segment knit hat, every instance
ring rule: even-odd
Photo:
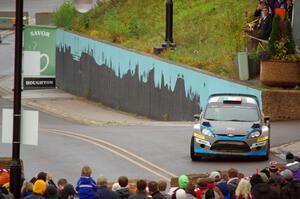
[[[33,192],[40,195],[44,195],[44,194],[46,190],[46,185],[45,181],[41,180],[37,180],[34,184],[33,188]]]
[[[289,163],[293,163],[295,161],[295,157],[294,156],[291,152],[287,152],[286,157],[286,162]]]
[[[51,199],[58,198],[57,194],[57,190],[54,186],[50,184],[50,185],[47,186],[46,191],[46,197],[50,199],[51,197]]]
[[[0,174],[0,186],[1,186],[9,182],[10,180],[10,174],[8,172],[4,172]]]
[[[214,171],[210,173],[209,178],[211,178],[215,180],[218,179],[220,180],[221,179],[221,175],[218,171]]]
[[[188,177],[186,175],[182,175],[180,176],[179,176],[178,180],[179,188],[184,189],[185,189],[189,181]]]
[[[66,197],[71,196],[77,195],[76,194],[76,193],[74,189],[74,186],[71,184],[65,184],[64,189],[64,191],[63,191]]]
[[[293,179],[293,172],[291,170],[287,169],[284,170],[280,172],[280,177],[281,175],[284,179],[289,181]]]
[[[176,192],[176,199],[185,199],[186,198],[186,194],[185,190],[181,189],[178,189]]]
[[[262,172],[259,172],[258,174],[261,178],[263,182],[264,183],[268,183],[269,180],[266,174]]]
[[[263,183],[263,181],[260,175],[256,174],[255,174],[251,177],[250,182],[251,186],[254,186],[259,183]]]

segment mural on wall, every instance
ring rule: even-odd
[[[261,99],[260,91],[208,75],[192,69],[176,65],[148,56],[110,45],[58,29],[57,36],[57,84],[59,87],[77,95],[82,95],[101,102],[112,107],[119,108],[123,110],[141,114],[157,119],[170,120],[192,120],[193,113],[199,113],[200,107],[205,105],[210,94],[223,92],[252,94]]]

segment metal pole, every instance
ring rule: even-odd
[[[168,44],[173,43],[173,4],[172,0],[167,0],[166,3],[166,29],[165,42]]]
[[[21,171],[20,152],[20,148],[21,112],[21,80],[22,58],[22,49],[23,17],[23,0],[16,0],[16,17],[15,40],[15,54],[14,77],[14,99],[13,122],[13,133],[12,156],[12,161],[10,167],[10,191],[14,194],[15,198],[20,198],[21,186]]]

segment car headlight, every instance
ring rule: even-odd
[[[198,130],[199,132],[200,128],[200,124],[198,123],[199,124],[194,124],[194,128],[193,126],[194,130]]]
[[[252,138],[256,138],[260,136],[261,134],[261,132],[259,131],[255,131],[253,132],[247,137]]]
[[[206,136],[209,136],[214,137],[213,133],[209,130],[207,128],[203,128],[201,131],[202,134]]]

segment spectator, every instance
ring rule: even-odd
[[[113,184],[112,187],[112,191],[116,191],[120,189],[121,188],[119,184],[119,182],[118,184],[117,182]]]
[[[102,176],[97,179],[97,190],[96,194],[98,199],[117,199],[117,196],[115,192],[111,190],[107,187],[107,181],[106,177]]]
[[[288,163],[286,166],[287,168],[293,172],[293,179],[296,180],[300,180],[300,163],[297,161],[296,161],[292,163]]]
[[[148,199],[147,195],[146,194],[146,190],[147,184],[145,180],[138,180],[136,183],[137,191],[135,195],[130,194],[129,199]],[[121,183],[119,182],[119,183],[121,186],[122,187]],[[127,178],[127,182],[128,184],[128,180]],[[122,179],[125,180],[125,179],[126,178]],[[121,176],[124,177],[126,176]],[[120,181],[120,177],[119,180]]]
[[[36,180],[40,180],[39,179],[44,181],[48,184],[50,184],[54,186],[56,188],[57,188],[54,182],[53,182],[51,173],[47,173],[42,171],[40,172],[34,177],[29,181],[33,184],[34,184]]]
[[[24,198],[27,196],[32,194],[33,192],[33,184],[30,182],[24,182],[21,189],[21,197]]]
[[[269,37],[272,29],[272,19],[270,15],[269,16],[269,11],[267,7],[265,7],[262,9],[261,22],[259,26],[258,34],[258,38],[265,40],[268,40]]]
[[[249,181],[245,179],[241,179],[236,189],[235,194],[233,197],[235,199],[250,199],[254,198],[252,194],[251,193],[251,185]]]
[[[0,186],[0,199],[14,199],[14,195],[10,192],[9,191],[6,187],[2,186]]]
[[[279,199],[274,191],[270,189],[270,186],[266,183],[264,183],[260,175],[259,174],[255,174],[251,177],[250,182],[252,187],[251,188],[251,194],[253,194],[254,198],[257,199],[267,199],[265,198],[274,199]]]
[[[197,179],[197,184],[195,190],[195,194],[197,199],[201,199],[203,195],[203,193],[205,193],[207,189],[208,178],[201,178]]]
[[[52,185],[48,185],[46,189],[45,197],[48,199],[57,199],[59,198],[57,192],[58,194],[57,189],[58,188],[56,188]]]
[[[68,183],[66,179],[64,178],[62,178],[58,180],[57,185],[58,196],[60,197],[62,192],[63,192],[64,186]]]
[[[185,190],[181,189],[178,189],[176,192],[175,198],[178,199],[186,199],[186,194]]]
[[[292,181],[281,189],[281,199],[294,199],[299,198],[300,194],[300,180],[292,180]]]
[[[234,168],[230,168],[228,171],[228,173],[229,179],[227,183],[231,198],[232,198],[232,197],[235,193],[235,191],[239,183],[238,172],[238,170]]]
[[[292,163],[296,161],[300,162],[300,158],[297,156],[293,156],[295,155],[290,152],[287,152],[286,157],[286,162],[288,163]]]
[[[153,199],[166,199],[160,192],[158,188],[158,183],[154,181],[150,181],[148,184],[149,193]]]
[[[46,186],[47,186],[45,181],[40,179],[39,179],[37,180],[36,180],[33,186],[33,194],[29,195],[26,197],[24,198],[27,199],[45,199],[44,195],[46,190]]]
[[[282,177],[279,175],[277,176],[275,176],[270,178],[268,183],[270,187],[271,191],[274,191],[272,192],[276,193],[276,197],[279,198],[280,198],[281,185],[283,181]]]
[[[293,14],[293,0],[287,0],[286,3],[286,9],[289,19],[292,20]]]
[[[254,17],[260,18],[261,17],[262,9],[267,6],[264,0],[259,0],[257,7],[254,13]]]
[[[286,1],[284,0],[277,0],[274,5],[275,8],[286,8]]]
[[[61,199],[72,199],[76,197],[76,192],[72,184],[65,184],[65,185],[61,193],[60,198]]]
[[[195,194],[194,187],[196,186],[191,182],[189,182],[186,187],[185,192],[186,190],[186,199],[196,199]]]
[[[167,185],[166,181],[162,180],[159,180],[158,183],[158,188],[162,195],[167,199],[171,199],[171,195],[167,194],[166,189],[167,189]]]
[[[216,185],[220,190],[222,193],[224,197],[224,199],[230,199],[230,194],[229,189],[227,184],[228,176],[227,172],[223,172],[221,177],[220,181],[217,181],[217,185]]]
[[[130,197],[133,194],[129,191],[128,184],[128,178],[125,176],[121,176],[118,178],[118,182],[120,186],[120,190],[119,188],[116,192],[118,196],[118,198],[122,199],[126,199]],[[141,181],[140,183],[142,183]]]
[[[178,187],[172,188],[171,187],[170,192],[172,196],[171,198],[173,199],[176,198],[176,192],[180,189],[186,190],[185,189],[189,181],[188,177],[185,175],[181,175],[180,177],[179,175],[178,182]]]
[[[77,193],[78,191],[78,197],[81,199],[94,199],[96,196],[96,191],[97,189],[95,180],[92,177],[91,179],[92,169],[88,166],[84,166],[81,171],[81,176],[77,183],[76,188]]]

